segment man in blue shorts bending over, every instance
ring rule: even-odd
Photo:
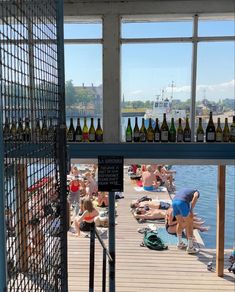
[[[189,188],[182,188],[182,189],[178,191],[173,199],[172,205],[173,209],[173,214],[177,219],[177,225],[176,229],[178,240],[177,248],[182,249],[187,247],[186,251],[190,254],[194,254],[198,252],[200,250],[199,249],[193,246],[193,209],[200,195],[198,190],[193,189]],[[186,247],[186,245],[182,240],[182,230],[183,232],[182,223],[186,221],[186,232],[188,240],[188,244]]]

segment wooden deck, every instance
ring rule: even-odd
[[[224,278],[217,277],[215,272],[211,272],[207,271],[207,263],[212,260],[215,267],[215,250],[202,249],[198,255],[188,255],[185,251],[177,250],[175,246],[169,246],[169,249],[165,251],[153,251],[140,246],[142,239],[142,235],[137,232],[138,228],[143,227],[148,224],[139,224],[133,217],[129,210],[131,200],[143,195],[143,193],[136,192],[128,179],[126,179],[125,186],[125,198],[120,200],[119,199],[117,211],[118,215],[116,219],[117,223],[116,228],[116,292],[130,292],[183,291],[234,291],[235,290],[234,275],[225,269],[225,274]],[[76,238],[68,235],[68,254],[69,266],[68,270],[69,284],[69,292],[84,292],[88,291],[89,264],[89,238],[80,237]],[[102,278],[102,250],[97,239],[96,242],[95,284],[95,292],[101,292]],[[169,199],[168,195],[161,193],[154,193],[153,197]],[[106,291],[109,291],[108,282]]]

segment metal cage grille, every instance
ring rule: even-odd
[[[63,72],[61,72],[60,55],[61,30],[59,22],[58,12],[61,8],[62,1],[44,0],[21,0],[16,1],[0,1],[0,86],[2,123],[4,150],[4,191],[6,235],[7,291],[65,291],[66,282],[66,233],[64,229],[66,225],[66,206],[64,196],[66,199],[66,188],[63,177],[65,176],[65,157],[61,157],[66,142],[63,138],[63,122],[64,108],[60,108],[63,103]]]

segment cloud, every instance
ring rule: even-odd
[[[143,93],[143,90],[136,90],[131,92],[130,91],[130,95],[140,95],[138,94]]]
[[[231,81],[215,84],[209,84],[211,85],[205,84],[201,84],[197,85],[197,91],[203,91],[201,90],[212,91],[224,91],[229,89],[233,89],[235,85],[235,80],[231,80]],[[190,93],[191,91],[191,86],[186,85],[184,86],[178,87],[174,87],[174,93]],[[166,90],[167,92],[171,92],[171,87],[167,87]]]

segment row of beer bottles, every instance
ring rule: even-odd
[[[36,142],[45,141],[50,141],[54,140],[55,136],[55,127],[53,124],[53,120],[54,119],[50,118],[49,127],[47,124],[46,116],[44,116],[42,122],[42,127],[40,124],[40,120],[38,119],[37,118],[35,126],[33,130],[30,126],[30,121],[28,117],[25,118],[25,122],[23,124],[22,118],[18,118],[18,124],[14,118],[10,126],[9,120],[6,116],[3,132],[4,137],[5,141],[22,141],[27,142],[32,141]]]
[[[169,128],[166,119],[166,115],[164,112],[163,117],[163,121],[160,127],[158,119],[157,117],[155,124],[154,129],[152,125],[152,120],[150,117],[148,127],[146,130],[144,117],[142,120],[142,124],[139,129],[138,121],[136,116],[134,129],[132,131],[131,121],[129,117],[128,124],[126,130],[126,142],[166,142],[191,142],[191,131],[189,123],[189,119],[190,118],[186,117],[186,123],[183,129],[182,123],[182,119],[179,117],[177,130],[175,126],[174,118],[171,119],[171,123]],[[229,131],[228,120],[229,119],[225,118],[225,123],[223,131],[220,124],[220,118],[218,118],[217,128],[215,128],[211,111],[209,121],[205,132],[202,125],[202,118],[199,118],[199,123],[196,134],[196,142],[204,142],[205,137],[207,142],[235,142],[235,115],[233,118],[233,122],[230,127]]]
[[[98,120],[97,128],[95,130],[94,124],[94,120],[95,119],[91,118],[90,127],[88,127],[86,118],[85,116],[83,127],[81,127],[80,118],[77,118],[77,121],[76,130],[73,123],[73,118],[70,118],[70,125],[67,131],[67,141],[70,142],[103,142],[103,130],[101,126],[100,119],[99,117]]]

